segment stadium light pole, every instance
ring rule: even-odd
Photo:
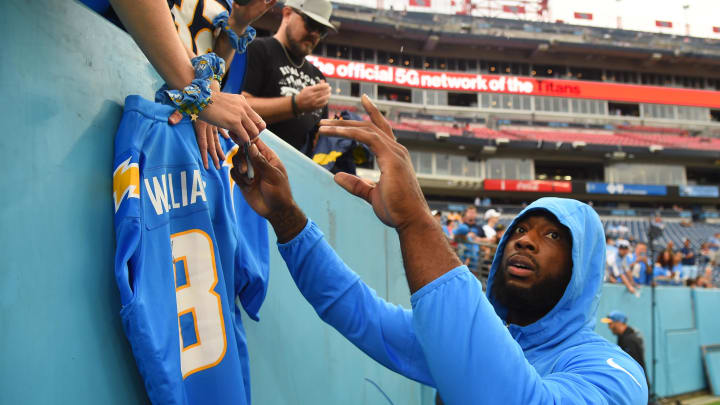
[[[616,9],[617,19],[617,29],[622,29],[622,19],[621,12],[622,8],[621,3],[622,0],[616,0],[616,5],[617,5]]]
[[[651,303],[651,329],[652,381],[649,385],[649,404],[657,404],[657,399],[656,386],[657,382],[656,375],[657,362],[656,351],[656,319],[656,287],[654,277],[655,249],[655,241],[662,237],[664,229],[664,224],[656,222],[655,218],[651,218],[648,230],[648,238],[649,262],[647,265],[650,269]],[[646,267],[646,272],[649,270]]]
[[[688,17],[688,11],[690,7],[690,4],[685,4],[682,6],[684,11],[685,28],[685,32],[686,36],[690,36],[690,25]]]

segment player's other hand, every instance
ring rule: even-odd
[[[296,96],[296,101],[298,108],[301,112],[310,112],[322,108],[328,104],[331,93],[331,88],[329,84],[324,81],[317,84],[303,88]]]
[[[249,179],[247,175],[247,166],[244,153],[237,152],[233,157],[233,167],[231,171],[231,176],[241,189],[248,204],[260,215],[268,219],[275,231],[279,242],[287,242],[300,232],[306,224],[306,218],[293,199],[285,167],[273,150],[266,145],[257,137],[249,149],[250,160],[254,170],[254,179]]]
[[[400,231],[435,220],[430,215],[430,211],[417,181],[407,149],[396,141],[390,125],[367,96],[363,94],[362,105],[371,118],[370,122],[363,121],[325,120],[320,121],[319,134],[337,136],[356,140],[369,146],[376,157],[381,173],[379,181],[374,183],[346,173],[337,173],[334,178],[337,183],[349,192],[369,202],[372,206],[376,215],[383,223]]]

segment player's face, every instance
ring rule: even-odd
[[[290,50],[296,57],[303,57],[310,55],[319,42],[324,36],[328,29],[321,29],[316,26],[320,24],[296,11],[292,11],[289,23],[286,29],[286,35],[289,45]]]
[[[522,311],[540,317],[549,311],[561,298],[570,279],[572,268],[571,250],[572,244],[570,232],[550,214],[532,214],[519,221],[513,229],[504,249],[502,260],[496,275],[492,293],[502,304],[517,311]]]

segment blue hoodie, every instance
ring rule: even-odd
[[[573,263],[572,276],[564,295],[553,309],[538,321],[525,327],[505,324],[506,309],[484,295],[480,282],[463,266],[455,268],[418,290],[411,298],[412,311],[383,301],[340,260],[311,220],[297,237],[279,248],[298,287],[320,316],[359,348],[386,367],[417,381],[436,387],[447,405],[490,404],[647,404],[647,386],[642,368],[618,347],[593,332],[605,263],[605,242],[603,229],[597,214],[588,206],[575,200],[543,198],[528,206],[512,223],[500,242],[488,282],[489,292],[501,261],[505,244],[518,219],[528,213],[540,210],[548,211],[570,230],[573,239],[572,256]]]

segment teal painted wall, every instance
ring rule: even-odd
[[[149,99],[161,81],[128,36],[75,2],[9,0],[0,16],[1,47],[0,84],[5,96],[1,99],[0,158],[5,175],[0,177],[0,304],[0,404],[104,403],[109,404],[148,403],[118,317],[119,298],[112,274],[113,254],[111,184],[112,144],[126,94],[140,94]],[[270,286],[259,324],[245,319],[251,356],[254,403],[266,405],[315,404],[381,404],[388,403],[367,377],[380,386],[395,404],[432,404],[433,391],[379,367],[319,320],[295,288],[276,250],[272,248]],[[278,151],[288,168],[299,205],[322,227],[331,244],[378,294],[395,303],[410,305],[396,234],[380,225],[367,205],[335,186],[329,174],[269,136],[268,143]],[[675,289],[667,294],[662,320],[669,332],[659,340],[668,345],[664,359],[690,376],[677,378],[674,369],[657,377],[665,392],[702,386],[693,358],[696,344],[720,343],[720,329],[715,312],[720,306],[719,292]],[[606,286],[600,313],[616,308],[625,310],[645,335],[649,336],[649,290],[638,299],[615,286]],[[659,372],[667,366],[661,361]]]
[[[720,318],[717,314],[720,303],[720,290],[697,290],[680,287],[656,287],[656,327],[655,332],[657,368],[657,394],[662,397],[701,390],[707,388],[703,369],[701,345],[720,344]],[[599,305],[597,331],[611,342],[616,342],[616,337],[612,335],[605,324],[600,323],[599,319],[613,310],[621,310],[629,317],[628,323],[643,335],[645,342],[645,360],[648,376],[652,379],[651,314],[651,288],[642,288],[640,297],[629,294],[623,286],[615,285],[604,285],[602,298]]]

